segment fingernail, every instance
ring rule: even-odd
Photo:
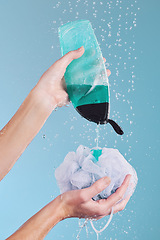
[[[82,45],[81,47],[76,50],[81,51],[83,47]]]
[[[107,76],[111,75],[111,72],[108,68],[107,71]]]
[[[131,176],[132,175],[128,174],[127,182],[129,183],[131,178]]]

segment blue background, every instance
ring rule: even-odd
[[[57,28],[68,21],[80,19],[87,19],[91,21],[93,27],[104,56],[107,60],[106,67],[110,69],[112,73],[110,77],[111,106],[110,117],[118,121],[125,131],[125,135],[121,137],[116,135],[109,125],[100,127],[100,147],[116,147],[136,169],[139,179],[136,191],[124,211],[115,215],[108,229],[100,235],[100,239],[120,240],[131,239],[142,240],[159,239],[160,232],[159,215],[159,199],[160,195],[158,178],[160,166],[159,155],[159,119],[160,115],[159,100],[159,90],[160,86],[159,67],[160,40],[159,27],[160,20],[159,15],[160,4],[158,0],[103,1],[74,1],[36,0],[32,1],[0,0],[0,129],[4,126],[14,114],[27,95],[37,82],[44,71],[60,57],[60,49]],[[91,147],[95,147],[95,125],[81,118],[71,105],[68,107],[64,107],[53,112],[39,133],[28,147],[7,176],[0,182],[0,239],[5,239],[29,218],[59,194],[54,175],[55,168],[60,165],[67,153],[75,150],[81,144]],[[77,219],[68,219],[58,224],[47,236],[46,239],[75,239],[79,230]],[[88,223],[88,239],[96,239],[96,235]],[[80,239],[87,239],[87,234],[85,228],[81,232]],[[97,223],[97,227],[101,227],[105,223],[105,219]]]

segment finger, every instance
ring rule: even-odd
[[[107,70],[107,76],[109,77],[111,74],[111,72],[108,68]],[[103,56],[103,58],[105,64],[106,60]]]
[[[116,213],[120,211],[124,210],[131,196],[128,196],[128,197],[120,202],[114,206],[114,213]]]
[[[99,202],[100,204],[105,206],[106,208],[110,208],[116,204],[116,203],[122,199],[128,187],[130,181],[131,175],[127,175],[124,180],[121,186],[117,189],[115,193],[114,193],[106,199],[99,200]]]
[[[107,70],[107,76],[109,77],[111,74],[111,72],[108,68]]]
[[[117,189],[115,193],[113,193],[109,198],[108,197],[106,201],[108,201],[108,205],[110,205],[110,207],[111,207],[116,204],[116,203],[122,199],[123,199],[123,197],[129,185],[130,180],[131,176],[129,173],[128,176],[127,174],[121,186]]]
[[[102,191],[107,187],[108,187],[111,181],[111,179],[110,178],[106,176],[107,177],[104,177],[98,180],[94,183],[93,184],[93,185],[87,188],[83,189],[82,189],[80,194],[81,196],[81,200],[83,201],[87,201],[89,200]]]
[[[99,220],[105,217],[107,215],[104,215],[100,216],[94,219]]]
[[[78,58],[82,56],[84,52],[85,51],[83,46],[82,45],[79,49],[71,51],[66,54],[57,61],[60,66],[64,68],[66,68],[73,60]]]
[[[124,209],[126,206],[131,196],[130,194],[129,196],[125,198],[125,199],[120,201],[120,202],[113,206],[113,214],[114,214],[120,211],[124,210]],[[112,210],[112,208],[111,208],[107,210],[103,215],[98,217],[97,220],[102,218],[106,216],[111,214]]]

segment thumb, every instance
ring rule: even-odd
[[[104,177],[98,180],[89,187],[81,190],[82,191],[81,194],[82,198],[84,201],[88,201],[89,200],[102,191],[109,186],[109,185],[111,181],[111,179],[110,178],[106,176],[107,177]]]
[[[65,68],[75,59],[79,58],[84,54],[84,50],[85,51],[83,46],[82,45],[79,49],[71,51],[66,54],[58,60],[58,62],[60,66],[60,67]]]

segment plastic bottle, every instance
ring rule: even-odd
[[[69,64],[67,68],[64,76],[67,87],[67,91],[74,107],[83,117],[90,121],[94,122],[98,124],[104,124],[109,122],[117,133],[121,135],[124,134],[122,130],[114,121],[109,119],[109,87],[107,74],[103,58],[102,53],[92,27],[91,23],[87,20],[78,20],[63,25],[58,29],[60,42],[61,52],[62,56],[70,51],[75,50],[83,46],[85,50],[84,54],[79,58],[74,60]]]

